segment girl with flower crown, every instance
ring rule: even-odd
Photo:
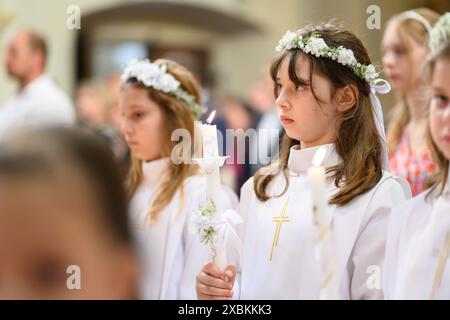
[[[429,146],[439,170],[433,178],[433,183],[431,188],[416,197],[393,209],[390,220],[386,250],[386,256],[383,280],[385,284],[386,298],[391,299],[450,299],[450,178],[449,171],[450,149],[450,12],[441,17],[431,33],[430,42],[432,53],[428,63],[431,77],[431,100],[429,106],[429,110],[427,134]]]
[[[327,24],[303,28],[295,32],[288,32],[282,39],[277,48],[280,52],[271,65],[271,72],[280,120],[286,132],[278,161],[262,169],[242,187],[239,212],[245,222],[238,227],[243,244],[240,265],[229,265],[224,272],[212,263],[206,264],[197,276],[197,295],[201,299],[318,299],[329,281],[322,276],[315,254],[316,235],[312,218],[311,189],[307,173],[312,164],[313,156],[320,147],[327,151],[322,165],[326,168],[327,177],[326,196],[329,206],[329,223],[336,268],[329,279],[337,283],[338,299],[378,299],[383,297],[381,281],[371,281],[370,276],[380,273],[384,257],[385,237],[390,209],[410,197],[410,191],[406,182],[385,171],[387,165],[381,106],[375,94],[389,92],[389,85],[378,77],[362,42],[352,33],[334,25]]]
[[[383,68],[396,94],[397,104],[393,107],[387,134],[387,140],[389,152],[389,163],[391,172],[407,180],[410,184],[413,196],[417,195],[426,189],[427,180],[437,169],[437,165],[432,161],[430,151],[426,143],[426,102],[426,84],[424,80],[424,69],[426,57],[429,51],[427,44],[430,30],[439,17],[438,13],[428,8],[421,8],[413,10],[406,11],[392,17],[388,23],[383,38]]]
[[[195,274],[208,259],[209,250],[206,245],[201,244],[191,226],[190,215],[205,201],[206,189],[204,176],[199,173],[197,167],[189,161],[194,154],[194,143],[182,140],[183,148],[174,148],[178,143],[170,139],[175,129],[186,129],[194,142],[194,120],[198,117],[200,109],[200,86],[188,70],[175,62],[167,60],[158,60],[152,63],[147,60],[131,63],[124,71],[122,77],[123,82],[120,100],[123,123],[122,129],[132,153],[132,164],[127,179],[128,192],[131,199],[129,214],[134,233],[138,241],[141,267],[140,297],[146,299],[192,299],[196,298],[195,287]],[[227,209],[237,205],[237,198],[230,190],[223,188],[220,195],[223,207]]]

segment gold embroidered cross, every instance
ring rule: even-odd
[[[432,291],[429,299],[433,299],[435,294],[437,290],[440,286],[445,268],[446,263],[449,257],[450,249],[450,231],[448,231],[446,235],[446,238],[444,244],[442,248],[438,253],[439,260],[438,265],[435,276]]]
[[[273,222],[277,223],[273,240],[272,247],[269,258],[269,262],[270,261],[272,260],[273,252],[278,243],[278,241],[282,225],[285,222],[289,222],[289,218],[285,214],[289,200],[289,197],[285,202],[283,206],[282,210],[279,216],[277,216],[273,217]]]

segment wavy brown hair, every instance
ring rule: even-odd
[[[177,129],[184,129],[188,131],[191,137],[194,137],[194,116],[186,102],[176,98],[173,96],[146,86],[135,78],[130,78],[123,86],[130,86],[147,90],[149,99],[157,103],[161,109],[163,116],[163,123],[162,127],[164,131],[162,135],[165,139],[162,141],[163,149],[163,157],[170,157],[173,149],[177,145],[176,141],[171,141],[172,132]],[[183,200],[184,190],[184,183],[187,178],[197,173],[196,166],[185,160],[180,164],[176,164],[170,161],[167,172],[163,173],[164,176],[163,181],[152,203],[151,208],[147,216],[147,221],[150,223],[155,222],[161,212],[171,201],[177,191],[181,191],[181,197]],[[159,59],[153,63],[167,66],[167,72],[174,76],[181,84],[181,88],[190,94],[195,98],[195,101],[199,106],[201,102],[201,89],[200,85],[191,72],[181,65],[173,61],[164,59]],[[143,180],[142,161],[132,155],[131,167],[126,180],[126,184],[129,197],[132,197]],[[179,149],[179,159],[186,159],[186,155],[181,153],[185,150],[190,150],[192,155],[194,152],[193,147],[194,143],[190,143],[190,141],[182,141],[188,146]]]
[[[428,31],[422,23],[414,19],[409,18],[407,19],[403,18],[401,13],[394,16],[388,21],[387,26],[393,26],[396,28],[399,37],[406,49],[411,68],[418,67],[413,63],[411,40],[423,46],[428,48]],[[387,141],[389,154],[394,152],[400,141],[403,133],[411,118],[407,102],[404,96],[397,97],[398,102],[392,110],[390,116],[390,123],[387,132]],[[412,10],[420,15],[433,26],[437,21],[439,17],[439,13],[427,8],[417,8],[419,9]]]
[[[446,158],[442,152],[437,146],[432,138],[430,125],[430,121],[428,121],[427,136],[427,140],[434,162],[439,166],[439,170],[429,178],[428,185],[430,186],[430,190],[427,195],[427,199],[431,194],[436,193],[438,196],[442,194],[446,186],[448,174],[449,174],[449,159]],[[447,43],[441,47],[438,51],[431,56],[428,62],[429,79],[432,79],[435,66],[437,61],[444,59],[450,62],[450,41],[447,41]]]
[[[348,85],[353,85],[359,90],[359,97],[355,105],[343,114],[342,121],[337,131],[335,143],[336,152],[343,161],[334,167],[328,168],[326,172],[340,190],[330,198],[329,203],[341,206],[348,203],[358,196],[368,191],[378,183],[382,176],[382,146],[375,122],[373,108],[369,98],[370,90],[369,84],[357,76],[348,68],[328,58],[318,58],[314,56],[304,54],[300,49],[282,51],[275,59],[271,66],[271,76],[275,84],[278,72],[284,60],[289,59],[289,78],[295,85],[304,85],[303,81],[298,76],[296,70],[296,63],[299,55],[305,55],[310,64],[310,70],[309,80],[312,92],[316,99],[320,103],[313,89],[313,74],[320,74],[326,76],[331,83],[333,92]],[[342,46],[353,51],[355,57],[359,63],[367,65],[372,63],[363,44],[353,33],[333,24],[323,24],[316,26],[308,26],[296,32],[305,38],[313,34],[318,34],[331,47],[337,47]],[[285,189],[279,196],[285,193],[288,187],[287,167],[290,148],[300,142],[285,135],[282,143],[279,160],[275,163],[258,171],[254,179],[254,189],[257,196],[261,201],[268,201],[271,197],[266,190],[276,174],[283,173],[286,183]],[[279,96],[276,84],[274,90],[275,96]]]

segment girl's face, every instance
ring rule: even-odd
[[[77,111],[84,120],[88,121],[89,124],[95,126],[101,125],[105,120],[105,107],[102,102],[100,97],[95,93],[95,91],[89,88],[82,88],[79,92],[76,102]]]
[[[72,174],[71,183],[55,182],[51,179],[0,178],[0,299],[130,299],[135,297],[136,284],[134,259],[129,248],[116,244],[110,239],[109,230],[100,220],[98,200],[94,197],[95,190]]]
[[[131,150],[136,157],[144,161],[156,160],[162,157],[162,144],[161,139],[163,138],[161,133],[163,116],[160,106],[149,98],[147,90],[143,88],[139,88],[127,85],[122,90],[120,100],[121,112],[123,117],[122,126],[122,131]]]
[[[450,160],[450,59],[439,59],[436,63],[434,69],[432,83],[432,98],[430,108],[430,123],[431,133],[433,140],[441,152],[443,153],[446,158]]]
[[[426,48],[422,45],[418,44],[413,38],[409,39],[411,53],[402,41],[397,31],[397,26],[395,23],[391,23],[387,28],[384,34],[382,42],[383,54],[383,58],[382,59],[384,71],[388,78],[394,90],[404,94],[418,86],[420,82],[427,52]]]
[[[336,137],[337,128],[337,110],[331,98],[332,87],[330,81],[325,77],[318,74],[313,74],[312,78],[314,90],[317,97],[321,102],[319,104],[312,92],[309,81],[310,69],[310,64],[305,55],[301,54],[297,57],[296,66],[296,72],[299,78],[308,84],[304,86],[297,86],[290,80],[288,72],[289,64],[289,57],[285,58],[281,65],[277,75],[278,96],[276,100],[276,105],[279,111],[280,120],[289,137],[301,142],[302,148],[306,148],[334,142]]]

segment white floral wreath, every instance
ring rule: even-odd
[[[440,17],[438,21],[432,29],[430,33],[429,46],[432,52],[436,52],[446,41],[450,41],[450,12],[447,12]]]
[[[183,89],[181,88],[180,83],[173,75],[167,72],[167,67],[165,64],[159,65],[152,63],[147,59],[145,60],[134,60],[129,63],[122,73],[121,78],[124,83],[130,79],[135,78],[146,86],[173,96],[180,100],[184,101],[189,107],[194,116],[197,117],[201,114],[201,107],[196,102],[194,97]]]
[[[343,65],[348,67],[360,78],[371,84],[377,79],[379,75],[372,64],[368,65],[365,65],[358,63],[352,50],[340,46],[336,48],[330,48],[320,36],[319,34],[313,34],[309,37],[303,38],[303,36],[291,31],[287,31],[287,32],[280,41],[275,50],[279,52],[283,50],[301,49],[305,53],[310,54],[316,57],[324,57],[329,58]]]

